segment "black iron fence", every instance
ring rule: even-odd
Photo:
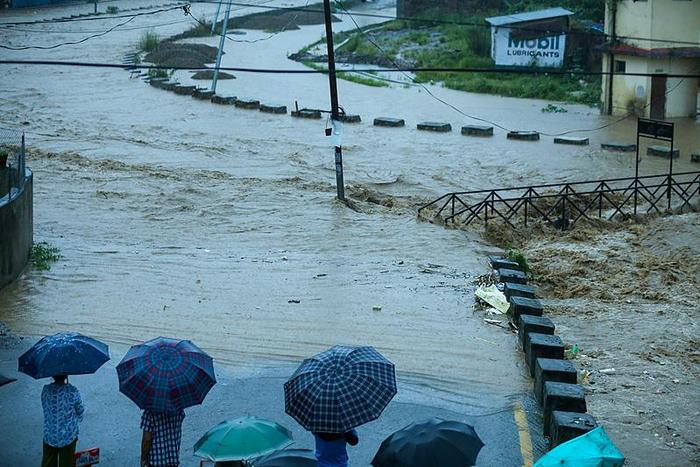
[[[24,185],[26,178],[25,147],[25,137],[24,132],[10,129],[0,128],[0,204],[4,201],[9,202],[20,193]]]
[[[533,221],[549,222],[560,228],[569,228],[582,219],[612,219],[616,217],[674,210],[697,210],[700,199],[700,171],[678,173],[671,175],[657,175],[576,182],[560,184],[547,184],[500,189],[449,193],[419,208],[419,215],[448,223],[460,223],[466,225],[476,222],[487,224],[490,220],[499,220],[515,228]]]

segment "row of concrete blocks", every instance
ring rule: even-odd
[[[550,437],[550,449],[591,430],[597,426],[596,421],[587,411],[583,386],[577,385],[577,371],[571,362],[564,359],[564,345],[560,338],[554,334],[555,327],[551,320],[543,316],[543,305],[536,297],[536,289],[528,285],[526,276],[517,262],[505,258],[489,257],[492,268],[498,272],[499,281],[504,283],[504,294],[509,302],[513,320],[518,326],[519,339],[530,374],[534,379],[534,395],[543,410],[543,425],[544,435]]]
[[[668,159],[672,157],[675,159],[680,157],[680,151],[674,148],[672,152],[669,146],[655,145],[651,145],[647,147],[647,155],[662,157]],[[633,143],[608,142],[601,144],[601,148],[607,150],[621,152],[635,152],[637,149],[637,145]],[[690,157],[691,162],[700,163],[700,152],[692,153]]]

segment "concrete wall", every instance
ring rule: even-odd
[[[33,174],[27,168],[27,178],[22,191],[8,203],[8,197],[0,198],[0,288],[14,280],[26,266],[33,242]]]
[[[613,80],[613,102],[612,114],[622,116],[633,110],[639,116],[649,118],[651,94],[651,77],[639,76],[615,76]],[[692,117],[696,115],[699,84],[698,78],[668,78],[666,85],[666,118],[687,117]],[[676,58],[650,59],[642,57],[615,55],[613,59],[625,61],[627,73],[691,74],[697,74],[700,69],[700,59],[680,59]],[[607,114],[607,95],[608,79],[604,76],[602,93],[603,111]],[[608,55],[603,55],[603,70],[608,70]]]

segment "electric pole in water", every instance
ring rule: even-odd
[[[217,85],[219,69],[224,46],[230,13],[231,8],[232,0],[229,0],[226,12],[225,13],[221,31],[220,32],[220,39],[218,51],[217,50],[216,64],[213,75],[213,78],[211,87],[211,91],[216,92],[216,85]],[[218,11],[217,16],[218,18]]]
[[[335,148],[335,161],[337,192],[337,198],[345,202],[342,158],[342,151],[340,139],[341,127],[339,112],[334,52],[333,37],[331,21],[331,15],[330,0],[324,0],[325,23],[327,44],[329,80],[331,105],[331,117],[333,138],[337,138]]]

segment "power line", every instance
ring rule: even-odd
[[[299,16],[300,12],[299,12],[294,16],[278,31],[272,33],[265,37],[252,40],[234,39],[227,35],[226,31],[222,31],[219,36],[223,35],[227,40],[238,43],[256,43],[268,40],[285,31]],[[189,12],[187,14],[197,23],[202,27],[209,27]],[[305,7],[308,6],[309,0],[307,0]],[[273,0],[268,0],[266,3]]]
[[[616,76],[640,76],[645,77],[664,76],[668,78],[700,78],[700,73],[684,74],[639,73],[596,71],[564,70],[554,70],[542,71],[530,69],[500,68],[464,68],[401,67],[397,68],[358,68],[341,71],[352,72],[376,72],[380,73],[409,72],[434,72],[457,73],[503,73],[537,75],[601,76],[611,75]],[[64,61],[38,60],[0,60],[0,64],[15,65],[37,65],[118,68],[125,68],[124,64],[115,63]],[[220,70],[265,74],[327,74],[328,70],[302,69],[282,69],[239,67],[221,67]],[[129,68],[142,69],[187,70],[195,71],[212,69],[208,67],[181,67],[150,65],[129,65]]]
[[[163,8],[151,11],[131,14],[103,16],[104,15],[81,17],[83,18],[59,18],[43,20],[11,22],[4,22],[0,23],[0,27],[20,25],[51,24],[49,23],[65,23],[87,21],[106,20],[126,18],[133,18],[143,16],[148,16],[160,13],[189,7],[189,4],[181,4],[167,8]]]
[[[490,124],[505,131],[511,131],[510,129],[496,122],[490,120],[465,113],[461,109],[437,96],[428,88],[423,83],[418,83],[426,92],[426,93],[439,102],[449,107],[458,113],[468,118]],[[630,111],[628,114],[614,121],[594,128],[569,130],[557,133],[551,133],[538,131],[540,134],[553,137],[562,136],[573,133],[594,132],[610,127],[625,120],[635,113]],[[397,69],[410,79],[412,78],[401,70],[394,60],[375,42],[368,35],[359,25],[353,17],[344,6],[341,0],[335,0],[338,5],[347,13],[358,31],[390,61]],[[664,94],[667,95],[678,87],[684,81],[685,76],[671,89]],[[643,110],[650,106],[651,102],[641,109]]]
[[[49,30],[29,29],[23,28],[11,27],[7,30],[21,32],[33,32],[47,34],[87,34],[100,32],[103,30],[93,30],[71,31]],[[143,29],[152,29],[190,22],[189,18],[184,20],[181,20],[142,26],[136,26],[124,28],[120,28],[120,31],[127,31]],[[112,0],[116,2],[120,0]]]
[[[418,18],[399,16],[394,16],[370,13],[355,12],[351,14],[357,17],[366,17],[393,20],[400,20],[408,22],[431,24],[439,24],[478,27],[491,29],[491,25],[484,23],[468,22],[464,21]],[[584,31],[569,31],[565,34],[572,35],[579,35],[599,37],[603,37],[609,40],[633,40],[658,42],[696,46],[700,46],[700,42],[684,41],[633,36],[613,35],[605,33],[596,33]],[[272,10],[297,11],[323,14],[323,10],[294,7],[283,7],[267,5],[260,5],[238,2],[232,2],[232,5],[238,6],[253,7]],[[563,31],[551,31],[538,28],[518,26],[507,26],[511,29],[526,32],[534,32],[546,35],[561,34]],[[211,0],[192,0],[192,3],[218,3],[217,1]],[[344,13],[333,12],[335,14],[344,14],[351,15],[346,9]]]
[[[126,24],[127,24],[135,19],[135,16],[129,19],[112,27],[105,31],[85,37],[79,40],[60,43],[49,46],[8,46],[0,44],[0,48],[17,51],[20,50],[28,50],[33,49],[46,50],[55,49],[63,46],[70,45],[75,45],[83,43],[91,39],[103,36]]]

